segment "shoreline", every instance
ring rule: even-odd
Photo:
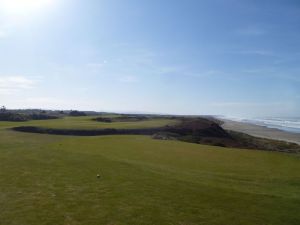
[[[274,128],[269,128],[265,126],[257,125],[245,122],[239,122],[231,120],[225,119],[219,119],[219,120],[223,121],[222,128],[226,130],[230,130],[243,133],[257,137],[265,138],[269,139],[285,141],[295,143],[300,145],[300,133],[295,133],[281,130]]]

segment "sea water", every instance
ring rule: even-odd
[[[294,118],[290,117],[288,118],[278,117],[275,117],[271,118],[259,118],[249,119],[244,122],[246,122],[253,123],[258,125],[262,125],[271,128],[276,128],[282,130],[291,132],[300,133],[300,118]]]
[[[300,133],[300,117],[276,117],[256,118],[235,118],[223,117],[224,119],[228,118],[227,119],[235,121],[248,123],[257,125],[264,126],[270,128],[274,128],[285,131],[297,133]]]

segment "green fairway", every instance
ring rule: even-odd
[[[5,129],[19,123],[0,122],[0,174],[0,225],[102,225],[120,225],[124,224],[135,225],[242,225],[300,225],[300,160],[299,155],[249,150],[234,149],[192,144],[183,142],[154,140],[147,136],[117,136],[77,137],[20,133]],[[83,128],[111,126],[116,124],[103,124],[82,117],[56,120],[27,122],[22,123],[58,127],[79,127]],[[117,123],[119,127],[155,126],[164,124],[168,121],[157,120],[128,123]]]
[[[35,126],[51,128],[68,129],[83,129],[118,128],[131,129],[140,128],[146,128],[161,127],[167,125],[176,123],[176,120],[168,119],[162,119],[160,118],[141,121],[127,122],[117,122],[109,123],[93,121],[92,119],[96,117],[88,116],[84,116],[82,117],[64,117],[59,119],[43,120],[34,120],[23,122],[0,122],[0,128],[5,128],[17,126]]]

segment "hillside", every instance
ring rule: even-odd
[[[76,117],[66,117],[56,120],[36,122],[17,123],[24,126],[17,126],[13,123],[12,129],[16,131],[45,134],[60,135],[83,136],[114,135],[151,135],[156,139],[169,140],[177,140],[194,143],[226,147],[242,148],[285,152],[296,153],[300,153],[300,146],[296,144],[268,139],[259,138],[236,132],[224,130],[216,120],[208,118],[196,117],[142,116],[107,115],[104,117],[90,117],[86,116]]]

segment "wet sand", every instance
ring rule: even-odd
[[[238,122],[229,120],[222,119],[223,123],[222,127],[227,130],[231,130],[248,134],[253,136],[271,139],[277,140],[281,140],[295,143],[300,144],[300,133],[295,133],[284,131],[278,129],[265,127],[266,126],[261,126],[242,122]]]

